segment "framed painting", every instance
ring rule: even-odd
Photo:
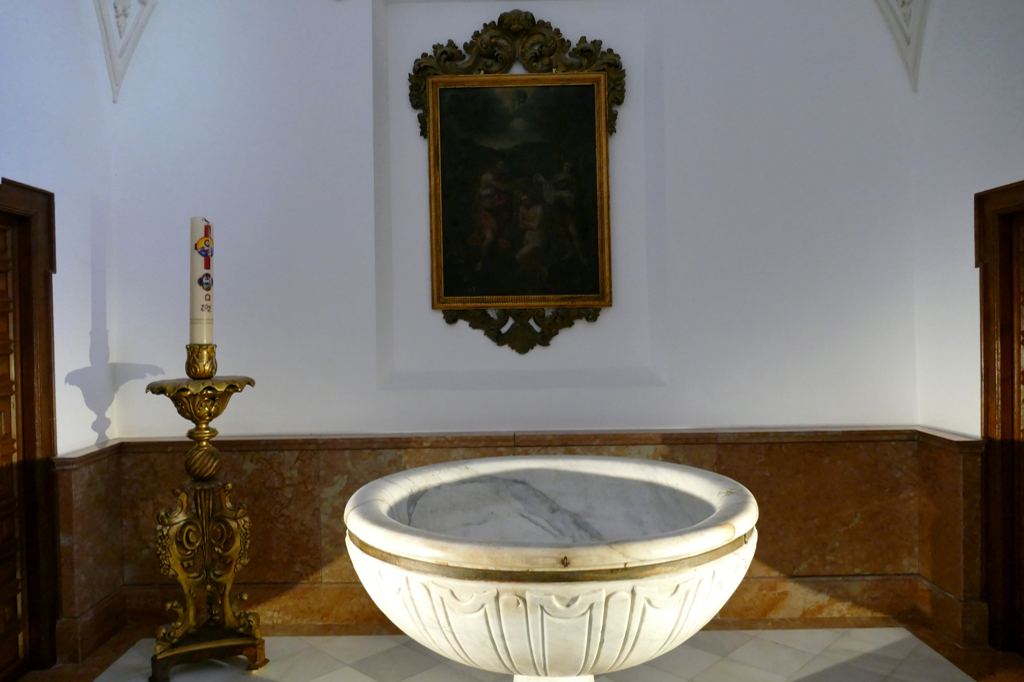
[[[538,20],[529,12],[514,9],[487,23],[461,49],[450,39],[417,59],[409,76],[409,101],[418,114],[420,134],[428,140],[430,203],[432,307],[442,311],[448,325],[463,320],[497,344],[524,354],[536,346],[548,346],[553,337],[579,320],[596,321],[602,309],[612,304],[609,210],[608,137],[616,131],[617,108],[625,98],[625,72],[618,54],[583,36],[574,45],[548,22]],[[509,74],[516,62],[521,64],[526,74]]]
[[[592,307],[608,307],[612,303],[609,218],[607,94],[605,73],[580,74],[439,76],[428,79],[432,302],[434,309]]]

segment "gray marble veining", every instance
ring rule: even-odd
[[[404,510],[409,526],[442,535],[493,542],[572,545],[615,542],[624,539],[658,535],[691,526],[711,515],[714,510],[709,504],[685,492],[650,481],[628,480],[583,472],[526,469],[492,475],[483,475],[438,485],[410,496]]]

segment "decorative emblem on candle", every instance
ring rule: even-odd
[[[192,217],[190,243],[191,248],[190,289],[190,343],[196,345],[208,345],[213,343],[213,258],[214,250],[213,227],[205,218]]]

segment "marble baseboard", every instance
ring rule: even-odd
[[[104,643],[127,625],[126,595],[124,589],[119,589],[115,593],[100,601],[86,612],[74,617],[62,617],[57,621],[56,632],[58,664],[78,663],[84,660]]]
[[[390,622],[371,600],[360,583],[280,584],[254,584],[238,583],[233,592],[248,594],[244,609],[258,612],[262,624],[269,626],[301,626],[310,624],[339,625],[361,624],[371,627],[390,627]],[[124,588],[126,612],[131,620],[145,622],[170,621],[172,614],[164,610],[164,603],[174,599],[181,599],[181,588],[176,586],[128,586]]]
[[[93,453],[86,466],[58,470],[58,506],[60,547],[61,607],[63,617],[75,618],[84,615],[122,586],[122,510],[120,472],[120,459],[115,447]]]
[[[814,577],[768,578],[747,577],[719,614],[717,619],[800,619],[812,628],[814,620],[838,618],[906,618],[915,614],[917,607],[917,590],[919,577],[915,575],[895,576],[845,576]]]
[[[268,628],[338,627],[390,628],[359,586],[345,548],[342,515],[346,501],[363,484],[385,474],[437,462],[520,454],[592,454],[669,461],[717,471],[750,487],[761,507],[759,550],[747,579],[713,625],[728,628],[730,623],[804,623],[831,628],[836,619],[871,624],[916,613],[959,642],[984,641],[984,606],[981,602],[980,441],[919,429],[784,431],[447,434],[384,436],[219,438],[224,479],[234,483],[233,501],[249,506],[252,519],[252,560],[239,575]],[[124,617],[164,622],[163,601],[179,597],[176,582],[159,573],[155,549],[155,514],[173,503],[172,489],[186,484],[183,462],[187,441],[132,439],[57,458],[61,539],[62,661],[91,646],[78,625]],[[120,591],[124,602],[120,617],[98,615],[117,611],[109,596]]]
[[[917,592],[917,606],[918,616],[932,629],[959,644],[966,646],[980,646],[988,643],[988,608],[986,602],[961,599],[943,590],[933,582],[920,577]]]

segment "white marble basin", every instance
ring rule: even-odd
[[[757,504],[749,491],[731,479],[698,469],[654,461],[590,456],[526,456],[471,460],[427,466],[383,477],[357,490],[346,507],[347,547],[359,578],[379,608],[411,638],[453,660],[483,669],[527,678],[584,678],[644,663],[683,642],[712,618],[738,586],[752,559],[756,543]]]

